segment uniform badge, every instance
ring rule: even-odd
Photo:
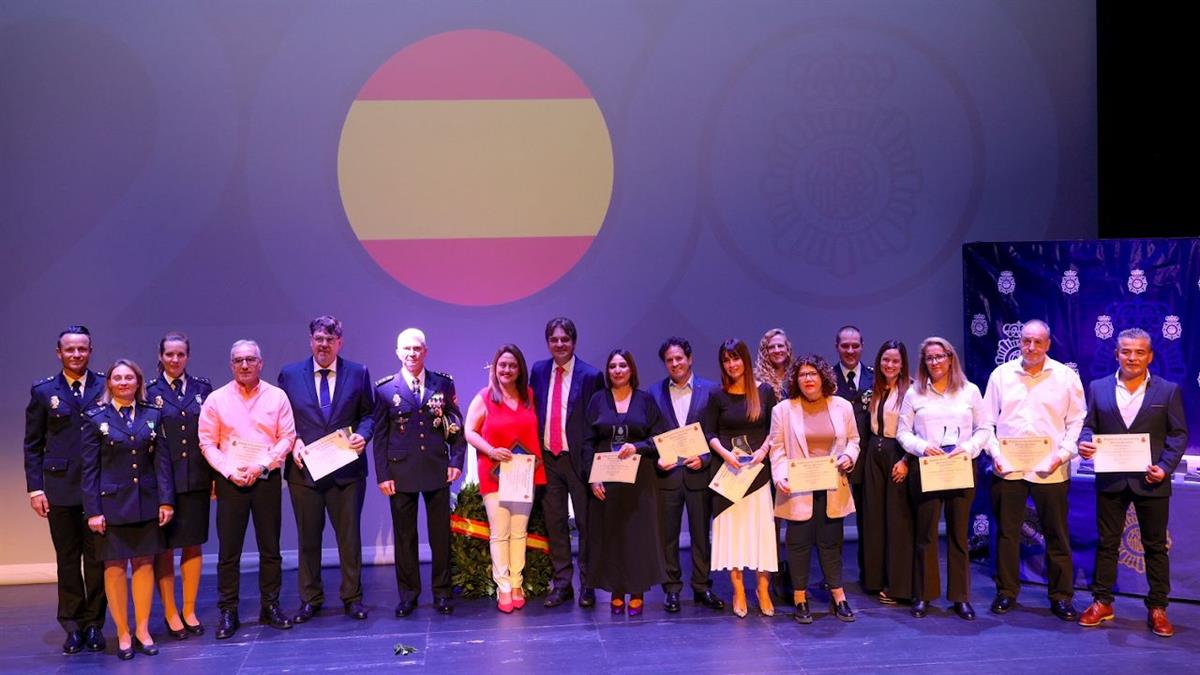
[[[195,399],[196,403],[202,405],[203,401],[201,396],[198,392],[195,396]]]
[[[60,404],[60,400],[57,395],[52,395],[49,400],[50,404],[50,408],[53,410],[57,410]]]
[[[109,424],[106,422],[102,422],[99,427],[101,435],[108,436],[109,432]]]
[[[164,401],[161,395],[156,395],[154,402],[155,406],[159,408],[163,407]]]
[[[399,406],[401,403],[401,398],[400,394],[396,393],[393,397],[392,401],[394,406]]]
[[[147,422],[147,425],[150,430],[150,439],[152,440],[156,439],[155,424],[153,420]]]

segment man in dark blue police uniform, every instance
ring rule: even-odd
[[[401,371],[376,382],[376,407],[373,448],[378,485],[382,493],[389,498],[393,524],[396,576],[400,601],[395,610],[396,617],[406,617],[414,611],[420,591],[417,520],[418,498],[424,497],[427,519],[428,540],[432,555],[432,585],[435,607],[442,614],[451,614],[450,529],[450,485],[461,475],[466,449],[461,416],[452,377],[424,368],[427,350],[424,333],[409,327],[397,337],[397,354],[403,365]]]
[[[106,649],[102,631],[106,607],[103,585],[103,564],[96,558],[95,534],[88,529],[82,506],[81,479],[81,433],[83,412],[95,406],[105,384],[104,374],[90,371],[88,365],[92,349],[89,331],[84,326],[72,325],[60,332],[55,352],[64,367],[60,373],[34,383],[26,413],[24,456],[27,485],[31,506],[38,515],[48,520],[56,555],[58,583],[58,621],[67,634],[63,647],[64,653],[74,654],[86,647],[90,652]]]

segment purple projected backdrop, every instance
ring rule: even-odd
[[[882,339],[959,334],[961,268],[958,250],[963,241],[1092,237],[1096,219],[1095,9],[1092,2],[903,2],[624,2],[254,3],[207,1],[123,5],[14,0],[0,8],[0,141],[4,311],[21,325],[9,335],[10,377],[0,407],[5,446],[0,493],[22,547],[0,547],[0,565],[50,562],[53,557],[45,526],[28,510],[19,451],[29,382],[54,372],[53,338],[65,323],[86,323],[94,333],[96,369],[124,355],[152,367],[157,339],[170,328],[192,336],[192,372],[226,382],[228,346],[240,337],[259,339],[272,381],[281,365],[306,356],[308,318],[328,311],[346,322],[345,357],[366,363],[377,377],[395,371],[394,334],[412,324],[429,334],[431,367],[454,374],[465,398],[484,384],[483,366],[498,343],[516,341],[532,359],[545,356],[542,326],[554,314],[573,316],[581,329],[580,356],[596,364],[615,345],[632,349],[647,383],[663,376],[656,346],[671,333],[692,340],[700,373],[716,376],[716,343],[735,335],[755,346],[764,329],[783,326],[799,350],[833,354],[833,331],[846,322],[862,326],[870,358]],[[389,59],[423,40],[455,31],[492,31],[530,45],[548,74],[560,62],[562,81],[528,76],[519,59],[485,72],[427,75],[421,88],[404,79],[374,98],[368,85]],[[418,240],[420,288],[447,288],[486,269],[562,267],[562,276],[532,294],[499,304],[452,304],[415,291],[377,263],[362,242],[379,237]],[[366,546],[391,545],[386,503],[369,496],[363,521]],[[371,119],[375,153],[342,156],[359,121]],[[348,188],[376,175],[374,216],[362,216]],[[545,240],[552,235],[584,248],[573,267]],[[421,51],[413,49],[408,64],[420,79]],[[283,548],[294,548],[294,526],[284,526]],[[451,69],[443,59],[427,59],[430,70]]]

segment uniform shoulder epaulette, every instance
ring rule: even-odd
[[[98,378],[105,379],[107,376],[105,372],[97,372],[96,374]]]
[[[104,405],[99,405],[86,411],[85,414],[90,417],[94,417],[100,413],[103,412],[106,406]]]
[[[210,380],[208,378],[199,376],[191,376],[193,380],[207,384],[211,384]]]
[[[375,386],[378,387],[383,385],[393,380],[397,376],[394,374],[390,374],[379,379],[375,382]]]
[[[447,379],[453,381],[454,377],[446,373],[441,372],[430,369],[429,372],[435,375],[437,375]]]
[[[153,385],[157,384],[158,380],[158,378],[154,378],[149,380],[145,383],[147,387],[153,386]]]
[[[56,376],[50,376],[45,378],[36,380],[32,386],[36,388],[44,385],[55,380]]]

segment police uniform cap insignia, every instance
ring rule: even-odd
[[[56,410],[60,404],[60,400],[57,395],[52,395],[49,400],[51,410]]]
[[[391,374],[383,377],[379,379],[375,382],[375,386],[378,387],[383,385],[393,380],[396,376],[395,374]]]

